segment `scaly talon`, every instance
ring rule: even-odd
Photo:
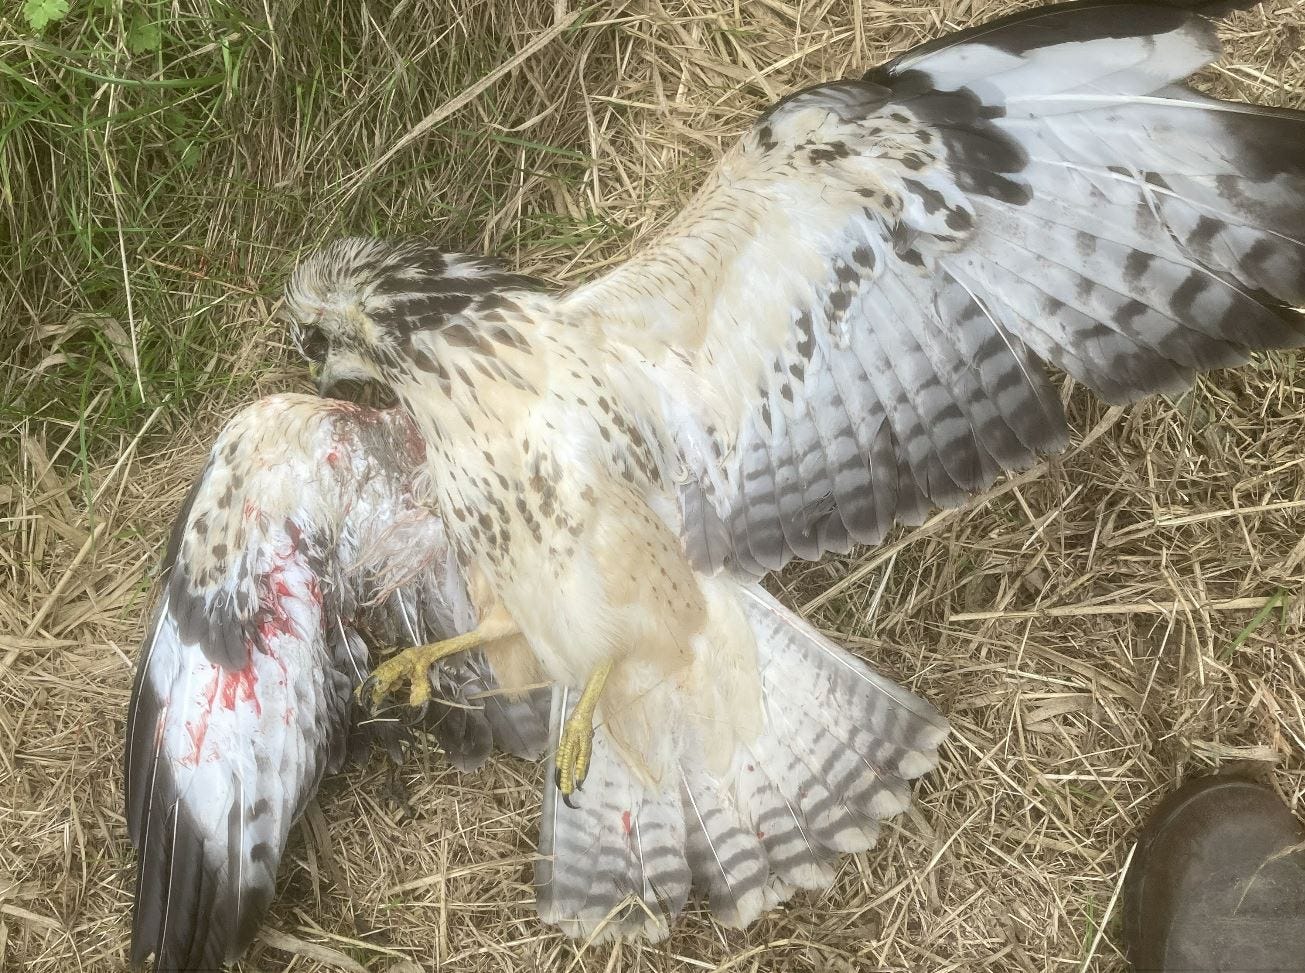
[[[593,728],[591,718],[582,714],[578,706],[576,712],[565,722],[558,745],[556,781],[565,802],[571,807],[570,794],[580,790],[588,770],[592,749]]]
[[[592,673],[572,713],[563,726],[559,739],[555,760],[555,783],[568,807],[575,807],[570,798],[573,793],[581,789],[590,767],[594,729],[594,716],[603,687],[612,667],[612,661],[605,661]]]
[[[374,709],[396,686],[406,679],[410,684],[408,705],[419,708],[431,699],[430,668],[439,660],[516,632],[515,625],[497,619],[484,622],[471,631],[447,640],[405,649],[379,665],[357,690],[358,697],[370,696],[370,707]]]
[[[408,706],[417,707],[428,701],[431,695],[429,669],[435,658],[428,659],[427,650],[441,648],[441,642],[407,649],[398,653],[378,666],[359,690],[360,695],[369,695],[371,709],[377,708],[385,696],[405,680],[409,682]]]

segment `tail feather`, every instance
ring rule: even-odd
[[[653,921],[659,930],[669,931],[670,922],[682,909],[688,897],[691,884],[691,874],[687,863],[677,851],[686,842],[686,823],[680,808],[672,802],[664,802],[645,796],[641,801],[631,801],[630,837],[632,848],[631,860],[642,877],[642,903],[628,917],[623,932],[633,934]],[[660,934],[649,938],[660,939]]]
[[[873,672],[867,665],[834,645],[756,586],[736,588],[743,615],[755,638],[762,699],[762,729],[754,738],[739,742],[724,770],[708,767],[708,747],[688,720],[669,731],[678,753],[678,779],[652,783],[630,765],[601,722],[596,729],[590,774],[572,809],[562,802],[548,770],[536,881],[540,917],[576,936],[598,940],[639,935],[661,940],[688,897],[691,881],[720,923],[741,928],[800,888],[825,888],[833,881],[838,855],[870,848],[877,839],[880,821],[904,811],[911,800],[907,781],[933,769],[949,726],[931,705]],[[554,700],[552,739],[557,742],[568,692],[558,690]],[[697,709],[682,695],[692,690],[678,689],[686,713]]]
[[[936,750],[951,728],[931,704],[872,670],[867,664],[830,641],[759,586],[740,586],[745,611],[764,658],[766,672],[793,693],[801,686],[805,695],[826,700],[823,705],[835,705],[846,712],[849,722],[910,749]],[[790,649],[781,652],[776,645]]]
[[[730,799],[732,794],[702,768],[695,766],[685,769],[682,786],[684,816],[687,822],[687,857],[696,887],[706,892],[713,915],[725,925],[740,928],[753,922],[767,906],[767,867],[765,851],[754,831],[746,830]]]
[[[544,718],[548,711],[548,698],[545,690],[533,690],[523,696],[510,695],[494,691],[491,686],[477,701],[482,705],[496,744],[507,753],[530,760],[540,759],[547,745],[547,724]]]
[[[764,772],[756,771],[757,763],[752,762],[754,770],[739,776],[738,786],[739,804],[744,811],[747,823],[755,832],[762,843],[770,868],[779,879],[796,888],[818,889],[830,886],[835,873],[834,862],[838,855],[812,834],[801,811]],[[757,762],[761,759],[754,752],[749,755]]]
[[[835,749],[827,735],[805,718],[791,719],[783,712],[772,709],[768,716],[774,732],[763,737],[764,752],[769,758],[760,767],[782,791],[787,800],[799,810],[805,822],[807,835],[825,848],[838,852],[855,852],[871,847],[877,835],[877,825],[860,813],[841,786],[848,776],[836,764],[844,763],[848,755]]]
[[[640,932],[656,942],[669,932],[670,920],[682,910],[690,890],[690,871],[683,850],[686,845],[686,821],[678,803],[649,788],[621,758],[603,725],[595,731],[589,776],[571,808],[564,804],[554,782],[555,763],[551,757],[547,765],[539,853],[535,878],[538,911],[542,920],[560,927],[574,937],[600,941],[615,937],[626,938]],[[554,691],[549,735],[555,747],[563,724],[575,704],[575,695],[564,688]]]

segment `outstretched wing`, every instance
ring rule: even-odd
[[[128,829],[139,854],[131,961],[137,965],[153,952],[158,970],[215,969],[237,957],[251,941],[274,894],[276,870],[291,826],[314,793],[322,776],[341,766],[352,721],[353,692],[368,672],[369,652],[363,635],[403,644],[438,639],[471,628],[476,618],[438,519],[412,498],[412,479],[423,454],[420,440],[402,414],[307,396],[276,396],[246,409],[224,428],[174,528],[165,565],[169,571],[145,641],[128,717],[126,770]],[[471,709],[462,704],[459,720],[435,728],[460,765],[472,766],[488,754],[496,709]],[[431,676],[453,698],[466,686],[494,688],[492,672],[477,658]],[[503,730],[529,734],[529,723]]]
[[[753,573],[880,539],[893,522],[919,523],[933,505],[949,506],[1067,441],[1063,412],[1041,362],[1052,362],[1114,403],[1186,388],[1197,371],[1243,363],[1252,350],[1300,345],[1305,334],[1296,306],[1305,302],[1305,125],[1301,114],[1205,99],[1180,83],[1220,53],[1213,25],[1198,15],[1169,7],[1091,0],[1025,12],[919,48],[857,80],[826,84],[793,94],[769,110],[718,167],[707,185],[654,245],[565,300],[573,319],[600,327],[627,363],[627,380],[653,390],[670,441],[667,468],[679,470],[685,544],[698,565],[713,571],[725,563]]]

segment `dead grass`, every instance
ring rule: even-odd
[[[331,232],[419,228],[566,280],[621,256],[670,213],[756,108],[798,84],[857,71],[915,42],[1002,11],[1001,0],[704,3],[700,0],[601,3],[584,11],[504,0],[464,4],[456,17],[439,4],[158,7],[167,40],[154,59],[137,60],[76,10],[43,43],[72,53],[57,63],[26,42],[20,91],[61,97],[100,44],[123,79],[181,77],[216,44],[240,51],[239,71],[172,104],[153,104],[129,84],[86,86],[85,127],[10,128],[4,147],[5,212],[20,234],[3,270],[11,283],[0,320],[20,327],[0,341],[15,366],[6,378],[0,500],[0,970],[120,970],[125,963],[132,857],[122,817],[121,730],[148,588],[170,518],[221,419],[254,394],[302,382],[269,321],[270,300],[295,250]],[[1207,379],[1179,402],[1153,401],[1120,413],[1071,393],[1073,423],[1091,442],[876,550],[793,569],[778,583],[789,601],[947,710],[957,729],[942,768],[919,787],[917,808],[872,853],[847,861],[830,893],[804,896],[742,935],[689,915],[665,946],[584,949],[541,928],[532,915],[529,879],[539,769],[510,759],[467,777],[426,755],[393,772],[379,763],[330,781],[293,841],[268,933],[241,970],[468,970],[1120,970],[1114,902],[1132,833],[1157,798],[1180,778],[1242,760],[1260,761],[1293,809],[1305,802],[1305,661],[1300,594],[1305,566],[1305,380],[1295,355]],[[1207,80],[1220,94],[1303,107],[1305,5],[1271,0],[1266,10],[1236,17],[1226,60]],[[150,131],[87,140],[95,121],[127,107],[152,125],[199,125],[200,158],[153,187],[149,159],[123,154]],[[426,116],[470,91],[470,97],[388,158]],[[70,166],[57,190],[33,197],[48,161]],[[116,184],[86,167],[100,149],[118,154]],[[109,341],[87,341],[89,315],[109,315]],[[537,54],[513,56],[551,28]]]

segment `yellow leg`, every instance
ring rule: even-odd
[[[358,691],[360,695],[369,691],[371,707],[375,708],[394,687],[407,678],[410,685],[408,704],[415,707],[423,705],[431,696],[429,669],[438,661],[452,655],[475,648],[517,632],[515,625],[503,619],[493,618],[485,621],[469,632],[440,642],[411,647],[396,654],[377,667]]]
[[[608,660],[600,664],[590,676],[572,713],[563,726],[555,760],[556,771],[555,782],[568,806],[572,806],[569,795],[581,788],[588,771],[592,752],[593,722],[596,709],[604,686],[613,666],[612,661]]]

